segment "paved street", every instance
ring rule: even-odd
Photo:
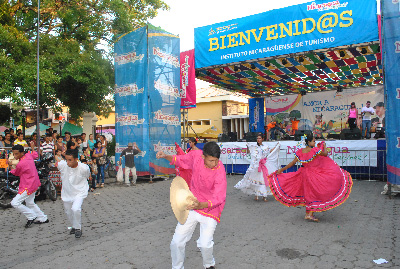
[[[351,196],[344,205],[332,210],[315,215],[320,218],[320,223],[311,223],[304,220],[305,208],[286,208],[271,197],[267,203],[261,201],[257,202],[233,187],[243,176],[228,176],[228,189],[226,206],[214,237],[214,251],[218,269],[249,268],[400,268],[400,197],[392,199],[380,194],[385,183],[377,182],[355,181]],[[176,223],[169,205],[169,188],[171,180],[154,182],[153,184],[142,182],[135,187],[126,187],[114,184],[110,184],[94,193],[90,193],[83,206],[83,236],[79,240],[69,235],[61,200],[54,202],[48,200],[37,203],[49,217],[50,224],[36,225],[29,229],[22,228],[27,221],[14,209],[1,210],[1,225],[0,268],[170,268],[170,254],[169,245]],[[201,255],[196,246],[199,230],[198,226],[195,235],[186,247],[186,268],[202,268]],[[385,258],[389,263],[378,266],[371,260]]]

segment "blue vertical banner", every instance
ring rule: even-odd
[[[180,142],[180,116],[179,109],[180,105],[179,80],[179,38],[149,24],[119,38],[114,47],[115,79],[115,107],[116,119],[115,123],[116,133],[116,160],[118,160],[122,151],[127,147],[128,143],[135,142],[142,152],[135,156],[135,163],[138,175],[154,175],[175,173],[174,169],[164,160],[156,160],[156,152],[161,150],[169,154],[175,154],[174,142]]]
[[[116,160],[118,160],[122,150],[126,148],[129,142],[136,142],[139,148],[143,152],[135,157],[135,163],[138,173],[142,172],[149,171],[149,158],[148,154],[149,148],[149,124],[148,105],[147,56],[147,27],[143,27],[121,37],[114,47],[115,85],[115,113],[116,117],[115,121],[116,137]]]
[[[181,101],[180,94],[180,38],[165,31],[148,24],[148,40],[149,62],[149,97],[150,149],[149,153],[150,163],[150,172],[155,175],[175,173],[174,167],[170,166],[168,162],[164,159],[156,159],[156,152],[162,151],[169,155],[176,154],[175,147],[175,142],[180,142],[181,131],[180,110],[180,105]]]
[[[399,25],[400,17],[400,10],[399,1],[387,0],[382,0],[382,25],[383,51],[384,80],[384,84],[386,93],[387,103],[385,120],[387,145],[387,161],[388,181],[393,184],[400,184],[400,116],[400,46],[400,29]]]
[[[252,98],[250,99],[249,100],[249,131],[252,132],[256,132],[263,133],[265,132],[264,127],[264,98]]]

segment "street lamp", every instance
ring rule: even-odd
[[[25,134],[26,118],[26,111],[23,109],[21,110],[22,122],[23,136],[25,140]]]

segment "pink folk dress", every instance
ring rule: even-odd
[[[332,209],[342,204],[349,197],[353,183],[351,176],[348,172],[338,166],[330,157],[320,156],[323,146],[323,142],[307,153],[303,153],[301,148],[294,155],[303,166],[297,172],[283,173],[278,175],[274,173],[268,176],[264,172],[265,183],[269,185],[273,195],[280,202],[288,207],[305,206],[307,211],[320,212]]]

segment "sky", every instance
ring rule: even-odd
[[[180,46],[181,51],[185,51],[194,49],[194,28],[205,26],[229,20],[248,16],[272,10],[313,1],[307,0],[252,0],[168,0],[164,0],[170,7],[170,11],[160,11],[157,17],[148,21],[154,25],[160,27],[173,34],[179,35],[181,43]],[[210,86],[209,83],[196,79],[196,88],[204,88]]]
[[[279,8],[310,2],[310,0],[282,0],[278,1],[268,0],[195,0],[164,0],[170,7],[170,11],[160,11],[157,17],[149,21],[153,25],[158,26],[171,33],[180,36],[181,42],[181,51],[189,50],[194,48],[194,28],[213,24],[260,13]]]

